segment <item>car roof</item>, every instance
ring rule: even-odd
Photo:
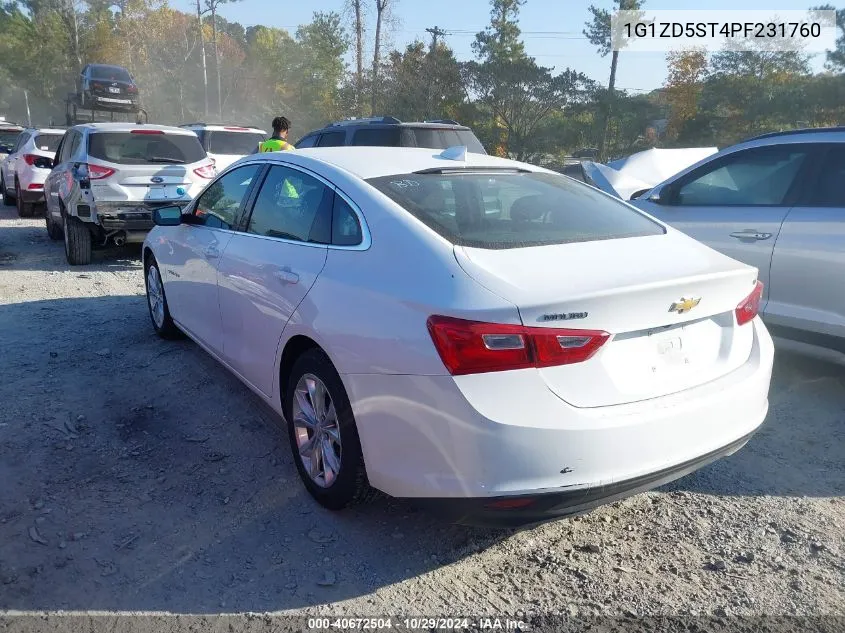
[[[400,123],[366,122],[349,121],[351,122],[333,123],[322,128],[310,131],[303,136],[309,136],[313,134],[338,131],[343,131],[349,129],[391,129],[406,128],[429,129],[445,129],[467,131],[471,131],[471,128],[460,124],[425,122],[402,122]]]
[[[805,142],[845,142],[845,127],[839,126],[837,127],[829,127],[807,128],[767,133],[747,139],[733,146],[740,145],[751,144],[768,145],[780,143]]]
[[[305,167],[313,167],[320,163],[327,164],[341,169],[363,179],[416,172],[427,169],[472,167],[477,168],[515,168],[537,172],[552,173],[542,168],[512,160],[483,154],[466,153],[465,160],[453,160],[443,157],[444,150],[436,150],[425,148],[363,146],[341,146],[334,147],[306,148],[288,152],[275,152],[250,155],[249,160],[270,160],[284,158],[285,161]]]
[[[27,131],[35,132],[37,134],[63,134],[68,130],[65,128],[27,128]]]
[[[87,66],[93,68],[99,68],[116,69],[127,70],[125,67],[117,65],[112,64],[92,63]]]
[[[125,132],[130,132],[134,130],[158,130],[163,132],[187,135],[195,134],[190,129],[172,126],[148,124],[123,123],[119,122],[107,122],[105,123],[85,123],[74,126],[74,129],[94,131]]]
[[[204,123],[199,122],[195,123],[188,123],[179,125],[179,127],[187,129],[201,129],[215,131],[226,131],[248,133],[261,133],[266,134],[266,131],[253,126],[237,124],[211,123]]]

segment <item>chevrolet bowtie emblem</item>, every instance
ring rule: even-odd
[[[682,298],[678,301],[672,303],[669,309],[670,312],[676,312],[679,314],[683,314],[689,312],[699,304],[702,298]]]

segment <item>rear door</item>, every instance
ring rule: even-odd
[[[647,200],[631,201],[635,205],[692,237],[733,258],[758,268],[760,280],[764,283],[764,305],[769,293],[769,273],[774,246],[783,221],[800,194],[801,187],[806,184],[812,146],[805,144],[785,144],[742,150],[717,158],[662,188],[660,204]]]
[[[328,183],[312,174],[287,166],[271,165],[259,190],[244,230],[234,234],[221,262],[219,273],[220,297],[225,357],[240,374],[266,395],[272,395],[276,354],[283,329],[304,299],[325,265],[328,243],[331,238],[331,219],[334,190]]]
[[[201,194],[192,206],[188,222],[164,231],[162,238],[168,242],[157,249],[166,282],[169,307],[174,319],[200,341],[220,356],[223,351],[223,344],[218,293],[217,272],[219,263],[232,237],[241,211],[255,180],[262,169],[260,164],[251,164],[234,169],[216,180]]]
[[[845,144],[819,145],[819,155],[812,184],[800,202],[789,211],[775,246],[771,268],[769,301],[766,312],[766,320],[775,335],[779,333],[785,337],[845,352]]]
[[[15,143],[9,155],[2,163],[4,170],[3,177],[7,186],[12,190],[14,187],[14,180],[16,172],[16,165],[21,156],[20,151],[31,137],[31,133],[27,132],[22,132]]]

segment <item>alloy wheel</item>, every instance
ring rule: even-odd
[[[340,431],[335,407],[328,389],[322,380],[313,374],[304,374],[297,383],[295,390],[292,410],[293,416],[292,422],[300,459],[305,470],[314,483],[323,488],[328,488],[334,483],[340,471],[342,454]]]
[[[164,297],[163,288],[158,270],[156,266],[150,265],[147,274],[147,293],[150,310],[155,324],[158,329],[163,327],[165,318],[164,309]]]

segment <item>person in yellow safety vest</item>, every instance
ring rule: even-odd
[[[293,145],[287,142],[288,133],[290,128],[290,120],[283,116],[273,118],[272,124],[273,134],[270,139],[264,141],[259,144],[259,153],[269,152],[293,150]]]
[[[273,134],[270,139],[259,143],[258,150],[259,153],[294,150],[294,146],[286,141],[290,127],[290,120],[283,116],[273,118],[272,124]],[[291,184],[289,180],[285,179],[283,184],[284,188],[284,195],[289,198],[299,198],[299,195],[295,187]]]

